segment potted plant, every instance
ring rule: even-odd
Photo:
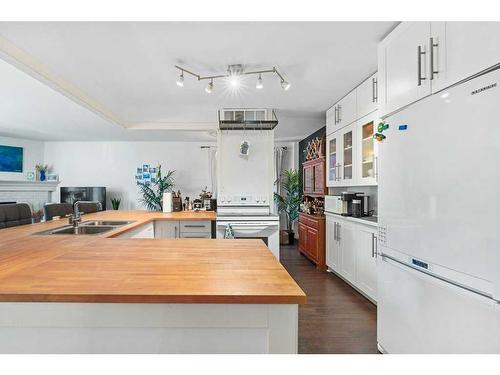
[[[119,210],[120,202],[121,204],[121,199],[119,198],[111,198],[111,202],[113,210]]]
[[[163,207],[163,192],[171,191],[174,185],[174,176],[175,171],[169,170],[166,175],[162,177],[161,166],[160,164],[157,169],[157,173],[154,182],[139,182],[137,183],[140,189],[142,196],[139,200],[148,210],[158,211],[162,211]]]
[[[48,169],[48,166],[49,165],[40,163],[41,164],[36,164],[35,169],[36,167],[36,170],[39,174],[39,180],[41,181],[45,181],[46,179],[46,173]]]
[[[289,244],[294,244],[294,239],[295,235],[293,229],[294,222],[298,219],[300,202],[301,201],[300,194],[300,178],[297,170],[290,169],[283,172],[280,178],[281,192],[277,193],[274,193],[274,199],[279,213],[285,215],[287,224],[287,228],[286,232],[288,233]]]

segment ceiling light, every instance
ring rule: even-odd
[[[257,80],[256,87],[257,89],[261,89],[263,88],[263,84],[261,74],[259,74],[259,76]]]
[[[183,87],[184,83],[184,73],[182,70],[181,73],[176,82],[177,86],[182,87]]]
[[[281,81],[281,85],[283,89],[283,90],[287,91],[290,87],[292,85],[288,82],[284,80]]]
[[[213,78],[208,84],[206,88],[205,89],[206,93],[210,94],[211,92],[212,94],[213,88]]]

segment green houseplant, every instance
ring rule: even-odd
[[[278,212],[285,215],[287,224],[287,231],[289,239],[289,244],[294,244],[294,237],[293,224],[298,219],[300,202],[301,201],[300,192],[300,177],[297,170],[290,169],[283,172],[280,178],[281,191],[278,193],[274,193],[274,200],[277,206]]]
[[[111,198],[111,202],[113,210],[119,210],[119,207],[121,203],[121,199],[119,198]]]
[[[149,210],[156,211],[162,211],[163,207],[163,192],[171,191],[174,185],[174,176],[175,171],[169,170],[165,176],[162,175],[161,166],[160,164],[157,168],[157,171],[155,181],[150,183],[142,182],[137,183],[139,187],[142,197],[138,200]]]

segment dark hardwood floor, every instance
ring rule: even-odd
[[[299,253],[296,246],[282,246],[280,250],[280,260],[290,274],[305,292],[307,296],[307,304],[299,306],[299,336],[298,349],[299,353],[317,354],[322,353],[378,353],[376,342],[376,307],[341,279],[333,274],[316,270],[315,266]]]

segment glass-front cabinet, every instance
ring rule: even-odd
[[[326,148],[326,156],[327,154],[326,164],[327,186],[330,187],[337,186],[341,186],[342,183],[340,177],[341,172],[340,165],[340,140],[339,136],[340,130],[331,134],[327,137]]]
[[[378,142],[373,137],[377,130],[377,126],[380,121],[376,111],[343,128],[331,134],[327,137],[326,164],[327,187],[346,186],[364,186],[377,185],[378,165],[377,155],[378,151]]]
[[[357,155],[358,170],[357,185],[376,185],[378,176],[378,161],[377,157],[378,153],[378,143],[374,138],[374,134],[376,133],[379,120],[377,116],[377,111],[364,117],[357,121],[358,145]]]

